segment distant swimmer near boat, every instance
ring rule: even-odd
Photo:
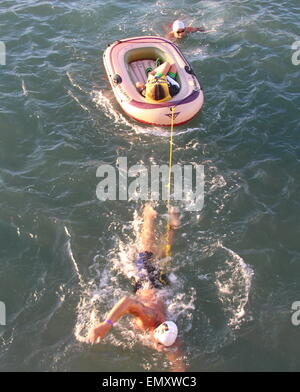
[[[172,25],[171,30],[167,35],[166,38],[169,39],[180,39],[186,36],[187,34],[197,32],[212,32],[216,30],[205,30],[205,28],[201,27],[186,27],[183,21],[179,20],[175,20]]]
[[[185,371],[185,366],[178,336],[178,329],[176,325],[173,321],[168,320],[166,305],[160,298],[159,291],[168,284],[168,278],[163,272],[156,268],[154,264],[155,256],[160,257],[165,255],[159,253],[159,248],[155,243],[155,232],[154,227],[157,214],[150,204],[146,204],[144,208],[143,215],[144,219],[141,234],[141,246],[136,263],[138,272],[138,278],[134,282],[134,291],[135,295],[129,295],[122,298],[112,309],[106,316],[105,321],[101,322],[98,326],[90,330],[88,337],[89,343],[99,343],[113,327],[114,324],[123,316],[127,314],[133,316],[133,321],[134,327],[148,333],[154,348],[159,351],[163,351],[166,355],[171,364],[171,371]],[[170,207],[169,214],[169,226],[167,242],[170,245],[173,241],[174,232],[180,225],[179,211],[173,207]]]

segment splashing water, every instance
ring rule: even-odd
[[[227,248],[219,242],[218,245],[219,248],[225,250],[229,257],[225,257],[225,265],[222,270],[216,272],[216,284],[219,290],[221,300],[225,308],[230,316],[228,325],[234,329],[238,329],[243,319],[246,315],[246,311],[245,308],[248,302],[251,288],[251,284],[254,273],[253,269],[248,265],[245,262],[239,255],[230,249]],[[250,320],[251,316],[249,316]]]

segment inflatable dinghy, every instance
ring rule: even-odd
[[[103,58],[105,69],[117,101],[128,116],[140,122],[157,126],[170,126],[172,114],[171,107],[175,108],[173,116],[174,120],[174,125],[181,125],[191,120],[199,111],[203,104],[204,98],[202,89],[191,67],[181,52],[173,43],[166,39],[155,36],[145,36],[143,37],[135,37],[117,41],[108,46],[104,53]],[[136,87],[136,82],[146,83],[147,79],[147,75],[145,70],[149,67],[155,68],[155,62],[158,57],[161,62],[175,63],[177,67],[177,73],[176,80],[180,86],[179,92],[169,100],[164,102],[149,102],[141,94]]]

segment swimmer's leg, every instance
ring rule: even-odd
[[[168,71],[168,75],[175,80],[176,78],[177,69],[176,64],[171,64],[169,69]]]
[[[170,64],[168,62],[164,62],[164,63],[160,65],[160,66],[156,68],[152,71],[151,70],[150,74],[155,75],[157,73],[164,74],[165,76],[168,72],[170,68]]]
[[[180,226],[180,212],[178,208],[170,206],[169,210],[168,223],[169,227],[166,232],[164,241],[161,245],[158,257],[163,258],[167,256],[168,254],[167,249],[169,246],[170,250],[174,242],[175,229],[176,231]]]
[[[144,220],[142,229],[141,234],[141,247],[140,251],[143,252],[151,252],[154,254],[156,253],[157,249],[155,242],[156,242],[155,233],[155,220],[157,216],[157,213],[150,204],[146,204],[144,208],[143,214]]]

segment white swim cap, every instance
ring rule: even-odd
[[[172,26],[172,31],[174,32],[178,32],[176,31],[181,30],[185,29],[185,27],[184,23],[180,20],[176,20],[176,22],[175,20]]]
[[[175,341],[177,337],[178,333],[178,329],[176,325],[173,321],[165,321],[165,322],[161,324],[155,329],[154,334],[155,338],[162,344],[165,346],[171,346]]]

